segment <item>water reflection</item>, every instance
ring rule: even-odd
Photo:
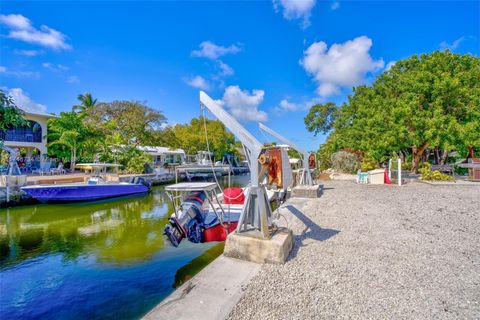
[[[154,188],[149,195],[94,203],[62,205],[44,205],[20,207],[0,210],[0,309],[2,319],[111,319],[132,319],[139,318],[167,296],[174,288],[190,278],[223,251],[223,244],[193,244],[184,240],[178,248],[173,248],[163,235],[163,228],[172,209],[162,188]],[[235,177],[231,185],[243,185],[249,177]]]
[[[164,246],[163,228],[168,219],[168,213],[173,211],[163,192],[154,192],[147,196],[85,204],[63,205],[43,205],[10,209],[0,212],[0,268],[12,266],[30,258],[47,253],[61,253],[64,260],[75,260],[81,255],[86,253],[95,255],[97,262],[115,264],[129,264],[141,262],[150,258]]]

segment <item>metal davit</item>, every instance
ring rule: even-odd
[[[258,235],[262,238],[266,239],[270,237],[270,233],[269,228],[272,224],[272,212],[265,187],[259,183],[259,166],[258,159],[264,146],[252,135],[233,117],[229,114],[216,102],[212,99],[204,92],[200,90],[200,100],[201,106],[206,108],[222,122],[239,140],[242,143],[244,151],[251,173],[251,181],[246,196],[244,206],[239,219],[236,231],[238,233],[255,230],[258,231]]]

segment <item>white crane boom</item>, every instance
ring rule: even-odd
[[[200,90],[200,103],[204,106],[222,122],[240,141],[246,150],[248,154],[246,154],[247,159],[250,168],[252,184],[258,185],[258,158],[262,149],[263,144],[260,142],[249,132],[232,116],[225,111],[217,102],[212,99],[204,92]]]
[[[223,123],[242,143],[249,166],[251,174],[251,184],[248,189],[242,212],[237,227],[237,232],[244,232],[252,229],[260,231],[259,236],[266,239],[270,237],[269,225],[271,225],[271,218],[272,212],[264,185],[259,185],[259,166],[258,159],[262,150],[263,145],[252,135],[233,117],[224,110],[217,102],[212,99],[204,92],[200,90],[200,99],[201,105],[205,107]]]
[[[313,185],[313,181],[309,167],[308,158],[309,158],[309,154],[301,148],[289,140],[260,122],[259,123],[259,128],[264,131],[268,133],[279,140],[288,145],[292,148],[296,150],[303,155],[302,164],[303,162],[303,170],[300,181],[300,185]]]
[[[204,92],[200,90],[200,103],[218,118],[225,126],[229,130],[239,139],[243,146],[250,170],[250,185],[247,192],[246,197],[237,227],[237,232],[244,232],[254,230],[261,232],[257,235],[261,238],[266,239],[270,238],[270,230],[272,211],[264,185],[259,185],[258,180],[259,166],[258,161],[263,145],[242,126],[235,118],[230,115],[216,102]]]

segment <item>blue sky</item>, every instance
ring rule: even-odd
[[[198,91],[202,88],[238,118],[263,142],[273,140],[260,133],[254,122],[260,120],[308,150],[316,150],[326,137],[315,137],[306,131],[303,120],[311,103],[330,101],[342,103],[353,86],[371,82],[374,77],[396,61],[417,54],[448,48],[454,52],[480,55],[480,1],[372,2],[352,1],[278,0],[277,1],[211,2],[191,2],[61,1],[41,2],[2,1],[0,21],[0,86],[9,90],[20,105],[28,108],[57,113],[71,109],[79,93],[90,92],[99,100],[130,99],[145,101],[152,107],[164,112],[171,124],[187,122],[200,114]]]

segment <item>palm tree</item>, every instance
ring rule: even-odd
[[[74,171],[77,158],[78,151],[81,150],[85,142],[87,132],[80,115],[72,111],[73,112],[62,112],[59,118],[50,119],[48,129],[48,145],[49,147],[61,145],[69,149],[71,166],[72,173]]]
[[[80,113],[84,113],[92,109],[93,107],[97,105],[97,99],[93,99],[93,98],[91,93],[87,93],[83,94],[79,94],[76,98],[80,101],[80,105],[77,105],[73,106],[72,111],[80,111]]]
[[[79,140],[80,133],[73,130],[68,130],[63,132],[62,132],[58,140],[49,143],[49,146],[58,145],[63,145],[70,149],[70,153],[71,155],[70,160],[70,164],[71,172],[74,172],[77,158],[77,151],[78,149],[82,144]]]

